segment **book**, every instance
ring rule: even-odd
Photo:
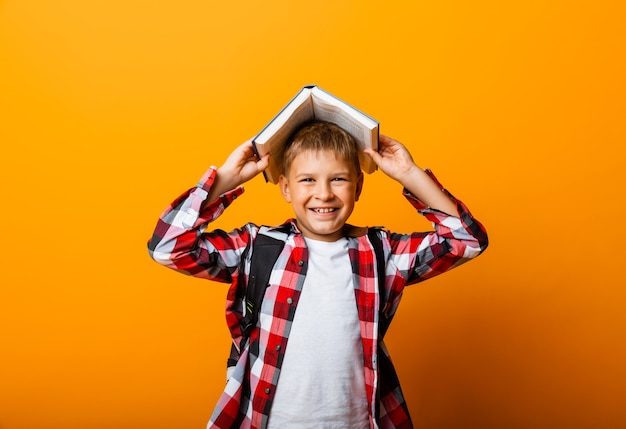
[[[358,145],[361,169],[368,174],[375,171],[377,166],[369,156],[363,153],[364,148],[371,148],[378,151],[379,137],[379,122],[333,95],[315,85],[309,85],[303,87],[293,98],[259,133],[252,141],[254,150],[259,158],[268,153],[273,154],[278,153],[297,129],[304,124],[314,120],[319,120],[333,123],[341,127],[355,139]],[[278,183],[281,169],[274,157],[270,157],[270,164],[264,172],[266,181],[274,184]]]

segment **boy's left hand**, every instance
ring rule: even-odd
[[[431,179],[429,175],[418,167],[413,160],[408,150],[400,143],[382,134],[379,139],[380,146],[378,152],[368,149],[364,150],[385,174],[401,184],[413,195],[430,207],[454,216],[459,216],[456,204],[439,186],[436,182]]]
[[[414,170],[418,168],[406,147],[399,142],[385,135],[380,135],[379,140],[379,148],[378,152],[368,148],[364,152],[368,154],[374,161],[383,173],[397,181],[403,183],[405,178],[409,176]]]

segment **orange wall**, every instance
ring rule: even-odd
[[[0,292],[0,428],[203,428],[223,384],[228,339],[222,311],[226,286],[183,277],[151,263],[144,248],[159,213],[175,196],[194,184],[209,165],[221,163],[233,147],[256,133],[303,84],[316,83],[380,119],[382,131],[406,143],[420,166],[432,168],[447,187],[463,199],[490,230],[491,247],[481,258],[453,272],[408,290],[388,339],[416,425],[427,428],[626,428],[626,335],[623,215],[625,174],[625,8],[622,1],[431,2],[421,1],[218,2],[194,0],[175,2],[127,0],[0,0],[0,70],[2,222]],[[384,225],[399,231],[430,228],[423,220],[417,224],[394,183],[379,174],[366,177],[365,193],[352,219],[353,223]],[[231,228],[251,219],[259,223],[281,222],[291,214],[274,187],[256,178],[217,226]]]

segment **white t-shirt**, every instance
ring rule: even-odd
[[[307,429],[342,428],[356,429],[369,428],[369,417],[365,386],[362,347],[351,265],[348,253],[348,242],[345,238],[335,242],[328,242],[306,239],[309,256],[307,273],[291,329],[268,423],[268,429]]]

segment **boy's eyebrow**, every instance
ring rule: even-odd
[[[295,178],[304,177],[309,177],[318,175],[317,173],[311,172],[302,172],[295,175]],[[352,173],[348,170],[343,171],[335,172],[334,172],[328,175],[331,176],[348,176]]]

